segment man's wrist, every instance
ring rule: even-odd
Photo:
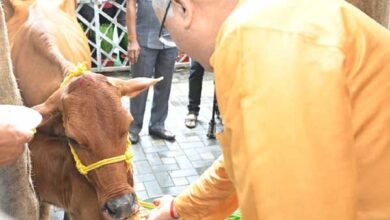
[[[131,35],[128,39],[128,42],[133,43],[133,42],[137,42],[137,37],[131,37]]]
[[[172,199],[170,206],[170,217],[174,219],[179,219],[180,216],[179,215],[176,211],[174,203],[174,199]]]

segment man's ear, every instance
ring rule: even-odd
[[[184,23],[184,27],[187,29],[191,26],[193,13],[193,8],[194,10],[193,3],[190,1],[192,0],[171,0],[174,12],[175,13],[176,13],[183,19]]]
[[[155,79],[153,78],[139,77],[128,80],[123,80],[115,78],[107,77],[109,83],[114,86],[118,88],[121,94],[121,96],[127,96],[132,97],[136,96],[143,91],[153,85],[162,80],[163,80],[163,77],[162,77]]]
[[[35,106],[33,107],[32,108],[37,111],[42,115],[42,121],[38,127],[42,126],[43,125],[49,121],[56,113],[60,112],[61,106],[61,97],[63,93],[63,88],[59,88],[43,103]]]

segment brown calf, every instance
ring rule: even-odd
[[[30,145],[33,169],[33,179],[40,201],[62,207],[75,219],[121,219],[129,217],[136,219],[137,207],[134,194],[132,173],[128,171],[127,164],[123,161],[106,165],[91,171],[85,176],[81,175],[75,167],[75,161],[71,154],[69,143],[73,146],[82,163],[88,165],[104,159],[110,158],[124,154],[127,146],[127,130],[132,118],[126,109],[122,107],[120,99],[122,95],[132,96],[136,95],[144,89],[159,81],[161,79],[138,78],[125,81],[109,79],[101,75],[89,73],[74,80],[66,87],[57,91],[44,103],[34,108],[43,114],[44,123],[49,120],[50,116],[61,113],[65,130],[65,136],[52,136],[38,133]]]

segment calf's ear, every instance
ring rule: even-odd
[[[156,78],[149,78],[141,77],[135,78],[128,80],[123,80],[115,78],[107,77],[109,83],[118,88],[121,94],[121,96],[125,96],[134,97],[149,87],[153,85],[162,80],[163,80],[163,77]]]
[[[32,108],[37,111],[42,115],[42,121],[38,127],[44,125],[46,122],[60,111],[60,102],[61,96],[63,92],[63,88],[59,88],[43,103],[35,106],[33,107]]]

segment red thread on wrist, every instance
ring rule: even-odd
[[[173,198],[170,204],[170,214],[171,218],[177,219],[180,217],[176,216],[175,217],[174,208],[174,201]]]

